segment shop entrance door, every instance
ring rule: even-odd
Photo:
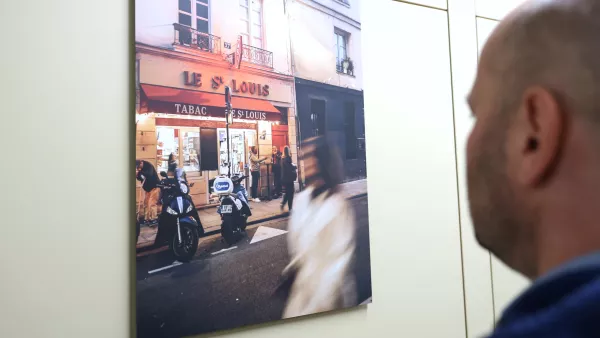
[[[231,160],[231,175],[244,174],[244,168],[248,160],[248,150],[250,146],[256,145],[256,130],[229,129],[230,139],[229,145]],[[227,175],[228,171],[227,134],[225,128],[218,129],[219,147],[219,174],[223,175]]]
[[[287,129],[286,127],[284,131],[282,127],[280,130],[273,130],[272,141],[273,146],[276,146],[279,151],[283,153],[284,147],[289,145],[288,134]]]

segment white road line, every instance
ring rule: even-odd
[[[175,267],[181,265],[182,265],[182,263],[178,261],[174,261],[171,265],[167,266],[157,269],[150,271],[147,273],[152,274],[158,272]]]
[[[269,227],[264,226],[260,226],[256,231],[250,243],[251,244],[253,244],[270,238],[282,235],[287,233],[287,231]]]
[[[232,250],[237,248],[237,246],[233,246],[235,247],[231,247],[229,248],[223,249],[219,251],[211,253],[211,255],[214,255],[222,253],[228,251]]]

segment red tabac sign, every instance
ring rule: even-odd
[[[141,86],[145,96],[147,109],[152,112],[168,114],[209,117],[225,118],[225,96],[221,94],[208,93],[146,84],[142,84]],[[233,96],[231,99],[233,119],[264,121],[279,121],[281,118],[281,113],[269,101]]]

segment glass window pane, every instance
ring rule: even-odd
[[[239,14],[241,19],[249,20],[248,19],[248,9],[246,7],[240,6],[239,8],[240,14]]]
[[[183,167],[185,171],[200,171],[199,160],[200,141],[200,137],[199,132],[183,132]]]
[[[189,13],[193,12],[191,10],[191,1],[189,0],[179,0],[179,10],[184,11]]]
[[[262,27],[259,25],[253,25],[252,28],[252,36],[256,38],[261,38],[262,36]]]
[[[258,11],[252,10],[252,23],[260,25],[261,23],[261,15],[260,11]]]
[[[264,47],[262,45],[262,39],[258,38],[253,38],[253,44],[251,44],[255,47],[260,48]]]
[[[179,13],[179,23],[183,25],[189,26],[191,27],[192,20],[190,15],[186,15],[186,14]]]
[[[249,23],[246,21],[240,20],[240,32],[243,34],[249,34]]]
[[[196,8],[196,13],[198,17],[200,17],[208,19],[208,6],[204,5],[200,3],[197,3]]]
[[[246,34],[242,34],[242,40],[243,44],[247,44],[245,45],[249,44],[249,36]]]
[[[248,6],[248,0],[240,0],[240,5]]]
[[[168,158],[170,154],[174,154],[177,161],[179,150],[179,142],[177,130],[172,128],[156,127],[157,137],[157,166],[158,171],[168,171]]]
[[[197,26],[196,30],[200,32],[208,33],[209,29],[208,30],[209,22],[201,19],[197,19]]]
[[[260,10],[262,3],[261,5],[261,0],[252,0],[252,7],[255,9]]]

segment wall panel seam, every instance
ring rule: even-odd
[[[461,269],[463,300],[464,323],[465,333],[465,337],[469,337],[466,294],[465,277],[464,250],[463,244],[462,221],[460,203],[460,188],[459,179],[458,156],[457,146],[456,117],[455,101],[454,80],[452,57],[452,42],[451,38],[450,15],[449,11],[447,11],[447,25],[449,61],[450,71],[450,81],[452,105],[453,129],[454,144],[455,168],[457,203],[459,237],[460,247]]]
[[[421,7],[423,7],[431,9],[446,11],[448,6],[446,6],[446,8],[439,7],[423,4],[405,0],[392,0],[396,2],[404,3]],[[447,1],[449,0],[445,0],[447,5]]]

